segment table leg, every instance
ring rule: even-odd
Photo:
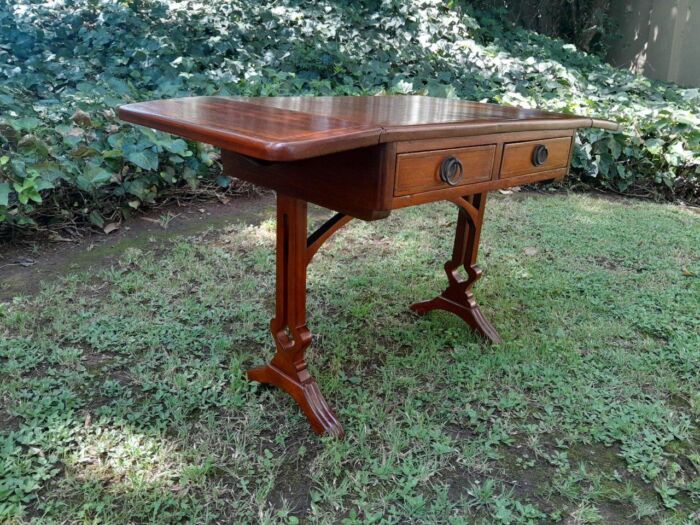
[[[475,331],[493,343],[500,343],[501,339],[498,333],[481,312],[472,292],[473,285],[482,276],[482,271],[476,264],[481,230],[486,202],[486,192],[462,198],[458,198],[453,201],[459,206],[459,211],[452,257],[445,265],[445,269],[449,284],[446,290],[442,294],[431,300],[412,304],[411,309],[421,315],[436,309],[446,310],[460,317]],[[467,274],[467,279],[461,279],[457,273],[460,266],[463,266]]]
[[[317,249],[329,236],[351,218],[339,213],[307,239],[307,202],[278,194],[277,199],[276,282],[276,313],[269,326],[276,344],[276,352],[270,363],[250,370],[247,374],[250,380],[276,385],[291,395],[305,414],[315,432],[340,437],[344,435],[343,428],[326,402],[315,380],[308,372],[304,354],[311,342],[311,333],[306,324],[306,268]]]

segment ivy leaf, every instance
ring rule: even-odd
[[[65,144],[69,146],[75,146],[83,139],[85,135],[85,131],[79,127],[67,125],[60,125],[55,127],[55,129],[62,137]]]
[[[35,129],[40,126],[42,122],[38,118],[32,117],[24,117],[26,118],[21,118],[10,121],[10,125],[17,131],[31,131]]]
[[[50,153],[47,145],[42,140],[35,136],[31,135],[27,135],[21,139],[17,146],[17,150],[24,155],[35,159],[44,158]]]
[[[622,152],[622,148],[619,142],[614,138],[616,137],[612,136],[608,139],[608,145],[610,152],[610,154],[614,160],[617,160],[620,156]]]
[[[183,170],[183,177],[192,189],[196,189],[199,184],[199,180],[196,171],[188,167]]]
[[[133,179],[135,180],[128,181],[124,183],[124,187],[127,192],[132,195],[137,197],[141,201],[148,202],[152,200],[152,195],[150,191],[145,182],[141,179]]]
[[[101,228],[104,226],[104,220],[102,216],[96,211],[93,211],[89,214],[88,219],[92,224]]]
[[[662,153],[665,143],[663,140],[656,138],[652,138],[646,140],[644,144],[648,152],[654,155],[659,155]]]
[[[82,110],[78,110],[71,116],[71,120],[79,126],[88,127],[92,126],[92,120],[89,114]]]
[[[0,206],[5,206],[6,208],[9,204],[9,199],[10,187],[9,183],[5,182],[0,182]]]
[[[131,145],[125,145],[124,150],[125,156],[128,161],[145,170],[157,170],[159,165],[158,155],[151,149],[140,149],[139,147],[135,147]]]
[[[164,149],[171,153],[185,156],[186,153],[188,153],[187,144],[184,140],[161,132],[157,132],[149,128],[141,128],[141,133],[148,138],[148,140],[155,145]]]
[[[171,153],[183,156],[187,156],[188,152],[191,155],[187,148],[187,144],[184,140],[180,139],[175,139],[166,145],[165,148]]]
[[[99,185],[110,181],[112,177],[112,173],[99,166],[95,165],[89,165],[85,172],[86,177],[91,183],[95,185]]]

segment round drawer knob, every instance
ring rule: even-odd
[[[548,158],[548,153],[549,155],[548,148],[544,145],[537,145],[533,152],[532,161],[533,165],[538,166],[545,164]]]
[[[463,178],[464,172],[463,166],[460,160],[453,156],[449,156],[442,161],[439,171],[439,175],[441,180],[449,185],[454,186]]]

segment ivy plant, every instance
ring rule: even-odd
[[[336,95],[425,94],[548,109],[617,120],[624,128],[618,135],[593,129],[580,132],[573,161],[575,179],[623,193],[697,202],[700,196],[700,91],[653,81],[616,69],[564,42],[514,27],[496,12],[476,12],[462,3],[435,0],[336,2],[328,0],[310,3],[297,0],[212,0],[202,3],[131,0],[112,1],[70,0],[60,3],[31,0],[0,0],[0,228],[28,227],[86,220],[98,225],[155,200],[171,187],[195,187],[203,180],[228,185],[229,178],[219,176],[212,148],[120,122],[114,108],[128,102],[193,95]]]

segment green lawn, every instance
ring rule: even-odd
[[[127,251],[118,264],[97,274],[75,274],[45,287],[37,297],[18,298],[0,306],[0,516],[17,523],[341,523],[698,523],[700,512],[700,215],[683,207],[578,196],[494,196],[489,203],[480,259],[485,275],[476,288],[477,299],[506,342],[498,346],[485,346],[456,318],[440,311],[418,319],[406,309],[411,302],[432,297],[444,288],[443,261],[449,256],[456,211],[449,203],[399,211],[379,223],[352,222],[321,249],[309,272],[309,326],[315,334],[309,364],[348,433],[344,442],[316,438],[289,397],[279,391],[248,383],[243,371],[273,354],[267,325],[273,309],[274,219]]]

